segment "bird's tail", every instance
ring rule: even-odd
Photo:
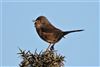
[[[63,36],[64,35],[71,33],[76,32],[85,31],[83,30],[73,30],[71,31],[67,31],[63,32]]]

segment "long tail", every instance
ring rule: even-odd
[[[73,30],[71,31],[67,31],[63,32],[63,35],[67,35],[67,34],[75,32],[80,32],[85,30]]]

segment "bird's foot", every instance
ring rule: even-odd
[[[54,46],[53,44],[50,48],[51,52],[52,51],[54,50]]]

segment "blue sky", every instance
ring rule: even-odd
[[[9,2],[9,1],[13,2],[11,1],[15,2],[18,1],[22,2],[25,1],[23,2],[28,1],[28,2],[30,1],[34,2],[32,1],[40,1],[38,2],[43,1],[41,2],[46,1],[48,2],[53,1],[51,2],[57,1],[55,2],[60,1],[65,1],[69,2],[67,1],[75,2],[73,1],[77,2],[75,1],[84,2],[82,1],[88,2],[95,1],[95,2],[99,0],[1,0],[4,1]]]
[[[10,2],[3,2],[2,5],[2,32],[1,30],[2,36],[2,65],[5,66],[18,66],[21,60],[17,54],[19,52],[18,47],[19,47],[24,50],[29,50],[33,52],[36,48],[39,53],[42,49],[46,49],[48,47],[48,43],[47,43],[40,39],[36,32],[34,25],[34,24],[32,21],[32,19],[36,19],[38,16],[43,15],[47,17],[51,23],[57,27],[58,28],[65,31],[69,30],[78,29],[84,29],[85,31],[77,33],[74,33],[67,35],[65,39],[64,38],[59,42],[55,45],[55,49],[59,51],[57,52],[65,56],[66,58],[65,66],[98,66],[99,62],[99,7],[98,2],[91,2],[92,0],[88,2],[48,2],[11,2],[12,0],[8,0],[10,1]],[[9,1],[7,0],[5,0],[3,1]]]

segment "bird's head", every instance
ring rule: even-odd
[[[35,22],[34,24],[36,28],[38,28],[42,26],[48,26],[46,25],[50,23],[49,22],[48,19],[44,16],[40,16],[35,20],[32,21]]]

